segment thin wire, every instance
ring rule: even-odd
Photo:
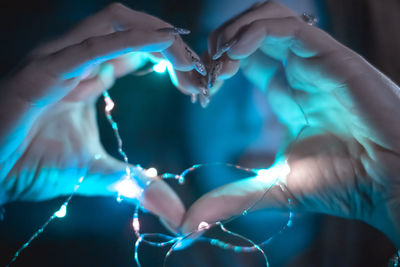
[[[241,214],[233,217],[223,222],[217,222],[211,225],[206,224],[208,229],[219,224],[222,231],[228,234],[244,240],[253,246],[236,246],[216,239],[204,237],[197,238],[198,241],[208,241],[212,246],[217,246],[226,250],[231,250],[237,252],[250,252],[259,251],[263,255],[267,267],[269,267],[268,257],[261,247],[267,244],[277,236],[283,233],[286,229],[292,225],[293,215],[291,207],[291,199],[288,197],[289,209],[289,214],[287,223],[275,234],[263,242],[258,244],[240,234],[228,230],[224,225],[240,217],[245,215],[261,202],[272,188],[279,182],[280,177],[277,177],[269,187],[264,191],[263,195]],[[166,266],[167,260],[174,251],[184,240],[189,238],[200,232],[204,231],[204,229],[199,229],[183,236],[171,236],[158,233],[140,233],[139,209],[139,205],[137,205],[134,212],[133,219],[133,226],[135,234],[137,237],[134,248],[134,258],[138,266],[141,267],[138,250],[142,242],[155,247],[163,247],[173,244],[164,256],[163,266]],[[160,177],[163,179],[172,179],[176,180],[181,184],[185,183],[186,175],[200,168],[208,166],[224,166],[231,167],[257,175],[257,170],[244,167],[238,165],[222,163],[207,163],[194,165],[186,169],[180,174],[165,173]],[[111,111],[114,106],[114,103],[107,92],[103,94],[106,105],[106,116],[114,131],[118,144],[118,150],[127,165],[127,179],[131,178],[129,167],[128,158],[122,147],[122,140],[119,133],[117,124],[113,119],[111,115]],[[287,158],[291,155],[291,146],[297,143],[305,129],[310,126],[308,118],[304,110],[298,102],[292,88],[292,96],[303,115],[305,120],[305,125],[301,128],[296,137],[289,147],[289,151]],[[163,242],[154,242],[145,239],[153,237],[167,240]],[[285,191],[284,185],[280,184],[280,188]],[[117,200],[121,200],[119,194]],[[107,109],[107,106],[112,107]]]
[[[288,199],[290,212],[287,224],[276,234],[260,244],[255,243],[249,239],[241,235],[229,230],[223,225],[245,215],[259,203],[263,200],[273,186],[280,182],[278,177],[265,191],[262,197],[254,203],[240,215],[231,218],[223,222],[217,222],[209,226],[208,229],[216,225],[220,226],[221,230],[231,235],[249,242],[252,246],[248,247],[244,246],[236,246],[213,238],[201,237],[197,238],[198,241],[208,242],[212,245],[217,246],[226,250],[232,250],[236,252],[251,252],[258,251],[262,253],[266,262],[266,266],[269,266],[268,258],[261,247],[270,242],[276,236],[284,232],[286,228],[291,226],[293,214],[290,208],[291,198]],[[140,205],[136,205],[133,221],[134,230],[137,237],[135,244],[134,258],[138,266],[141,267],[138,252],[139,247],[142,242],[152,246],[161,247],[173,244],[164,258],[164,267],[168,258],[174,251],[174,250],[183,240],[191,237],[201,231],[198,230],[183,236],[170,236],[158,233],[140,233],[140,224],[138,214]],[[123,144],[118,127],[111,114],[114,104],[107,91],[103,93],[106,106],[105,111],[106,117],[112,128],[117,141],[119,154],[121,155],[126,165],[126,179],[131,179],[131,169],[129,165],[129,160],[127,155],[123,149]],[[231,167],[257,175],[257,170],[244,167],[238,165],[222,163],[207,163],[205,164],[198,164],[184,170],[180,175],[168,173],[163,174],[161,177],[164,179],[176,179],[181,184],[185,182],[186,175],[201,167],[212,166],[224,166]],[[7,265],[7,267],[16,261],[22,251],[28,247],[45,229],[57,216],[55,211],[50,217],[29,239],[28,241],[21,246]],[[61,205],[59,210],[63,207],[66,209],[73,196],[79,188],[84,178],[85,177],[81,177],[66,201]],[[304,116],[306,124],[300,131],[292,144],[297,142],[302,132],[309,126],[309,122],[305,112],[296,100],[295,100]],[[165,242],[155,242],[145,239],[154,237],[166,240]],[[120,202],[120,193],[117,199]],[[295,98],[293,93],[293,98]]]
[[[125,151],[123,149],[123,142],[119,132],[119,129],[117,124],[113,118],[111,112],[112,111],[114,107],[114,103],[109,94],[106,90],[103,94],[105,105],[106,103],[105,109],[105,113],[106,117],[114,132],[115,137],[117,141],[118,147],[118,152],[121,156],[123,160],[126,165],[125,171],[126,173],[125,179],[130,180],[131,178],[131,168],[129,164],[129,160],[127,155]],[[117,201],[122,201],[120,192],[118,192]]]
[[[31,236],[27,242],[26,242],[19,248],[10,261],[6,266],[7,267],[9,266],[16,261],[22,251],[28,247],[31,243],[34,240],[42,233],[52,220],[53,221],[56,217],[57,219],[57,211],[50,216],[50,217],[35,233]],[[84,175],[80,177],[77,184],[75,185],[74,190],[60,207],[59,211],[63,206],[66,209],[73,196],[74,196],[76,192],[79,188],[84,179]]]

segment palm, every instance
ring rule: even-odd
[[[18,149],[10,159],[14,158],[18,162],[8,176],[14,178],[18,177],[18,182],[14,186],[16,191],[13,192],[13,200],[37,200],[51,198],[61,194],[67,194],[72,192],[74,185],[79,177],[86,174],[85,168],[94,155],[103,151],[99,141],[94,108],[94,104],[65,102],[61,101],[39,117],[21,146]],[[29,185],[26,189],[17,185]]]
[[[311,58],[303,58],[290,54],[287,58],[285,69],[278,62],[271,58],[269,68],[273,67],[277,70],[269,85],[267,94],[274,111],[280,119],[287,127],[292,146],[287,150],[291,172],[287,179],[287,187],[296,201],[299,209],[318,212],[366,221],[381,229],[379,217],[383,210],[389,208],[384,204],[387,199],[396,204],[400,201],[392,196],[393,188],[397,188],[400,184],[395,175],[398,171],[400,159],[394,152],[386,148],[388,138],[382,138],[385,134],[385,128],[376,130],[367,118],[377,111],[364,109],[362,105],[351,97],[351,85],[346,84],[352,77],[346,76],[345,68],[335,70],[335,66],[345,66],[356,60],[356,56],[351,55],[339,57],[332,55],[329,59]],[[362,103],[364,99],[356,99]],[[298,135],[299,141],[294,141]]]

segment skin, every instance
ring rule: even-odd
[[[308,25],[296,14],[285,6],[273,1],[256,4],[215,30],[209,37],[209,55],[210,59],[225,44],[235,40],[234,45],[218,59],[224,66],[217,80],[221,82],[233,76],[240,68],[248,78],[264,91],[275,113],[287,129],[287,144],[278,159],[287,159],[291,172],[281,180],[285,190],[276,185],[254,209],[288,209],[288,197],[292,200],[291,208],[295,211],[317,212],[363,221],[383,231],[398,248],[400,244],[400,119],[400,88],[360,56],[335,40],[317,27]],[[198,228],[200,221],[211,223],[240,214],[260,198],[268,186],[255,177],[219,187],[200,198],[186,212],[182,226],[183,232],[190,232]]]
[[[86,177],[78,193],[84,195],[116,196],[115,184],[123,177],[126,165],[108,155],[100,143],[95,111],[95,101],[103,92],[111,87],[116,79],[135,70],[145,63],[138,55],[150,55],[154,58],[164,58],[171,61],[178,75],[179,90],[187,94],[198,94],[198,89],[186,88],[183,73],[193,76],[195,65],[185,49],[186,45],[178,34],[170,31],[158,31],[167,28],[172,29],[172,25],[150,15],[132,10],[120,4],[112,4],[79,24],[69,32],[50,42],[42,45],[33,51],[21,66],[1,83],[0,114],[2,123],[0,127],[0,204],[15,201],[38,201],[71,194],[80,176]],[[156,179],[150,186],[145,188],[146,183],[152,180],[141,170],[131,166],[138,185],[145,189],[140,199],[142,205],[148,210],[159,216],[175,229],[180,223],[185,210],[179,198],[163,181]],[[193,51],[192,56],[198,57]]]
[[[286,158],[291,170],[284,180],[285,191],[275,186],[256,208],[288,209],[287,199],[291,197],[294,211],[312,211],[361,220],[381,230],[399,247],[400,219],[399,215],[400,159],[400,117],[400,91],[397,86],[362,58],[319,29],[306,24],[293,12],[274,1],[258,4],[224,24],[209,37],[208,63],[221,46],[232,40],[237,41],[219,60],[224,64],[215,84],[232,77],[240,67],[247,77],[265,91],[273,109],[288,130],[288,144],[280,155]],[[94,102],[101,93],[111,87],[115,79],[135,70],[140,64],[132,52],[152,53],[153,56],[167,58],[175,66],[179,89],[184,93],[199,95],[202,84],[181,38],[173,33],[156,31],[171,25],[149,15],[131,10],[119,4],[114,4],[89,18],[65,35],[36,49],[21,67],[1,83],[0,167],[1,203],[19,200],[43,200],[71,193],[79,177],[86,176],[79,194],[115,196],[115,184],[124,173],[125,164],[107,155],[100,143],[95,118]],[[195,230],[202,220],[211,223],[241,213],[260,197],[266,188],[266,184],[258,179],[246,179],[212,191],[194,203],[186,213],[180,200],[166,184],[158,180],[146,188],[141,199],[143,206],[167,221],[175,229],[179,224],[184,232]],[[143,185],[150,180],[142,171],[134,169],[138,184]],[[309,126],[302,131],[297,142],[292,142],[306,123],[305,116]]]

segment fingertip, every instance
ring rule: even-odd
[[[235,38],[230,41],[226,43],[219,48],[217,50],[213,56],[212,59],[215,60],[219,59],[224,53],[228,52],[231,48],[235,46],[238,41],[236,38]]]
[[[147,187],[143,193],[142,197],[141,204],[144,208],[166,220],[171,228],[177,229],[180,224],[185,213],[185,209],[183,204],[176,194],[164,181],[160,180],[155,180]]]
[[[158,32],[163,33],[167,33],[173,35],[187,35],[191,33],[191,31],[187,29],[183,28],[175,27],[164,27],[166,28],[162,28],[155,30]]]

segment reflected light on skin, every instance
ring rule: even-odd
[[[285,183],[286,182],[286,178],[290,172],[290,167],[286,160],[282,161],[277,161],[274,165],[267,169],[258,169],[256,179],[271,185],[277,182],[281,182]]]
[[[136,199],[140,196],[143,191],[143,190],[134,180],[126,178],[124,178],[118,182],[117,183],[115,186],[115,189],[119,194],[121,196],[132,199]]]

